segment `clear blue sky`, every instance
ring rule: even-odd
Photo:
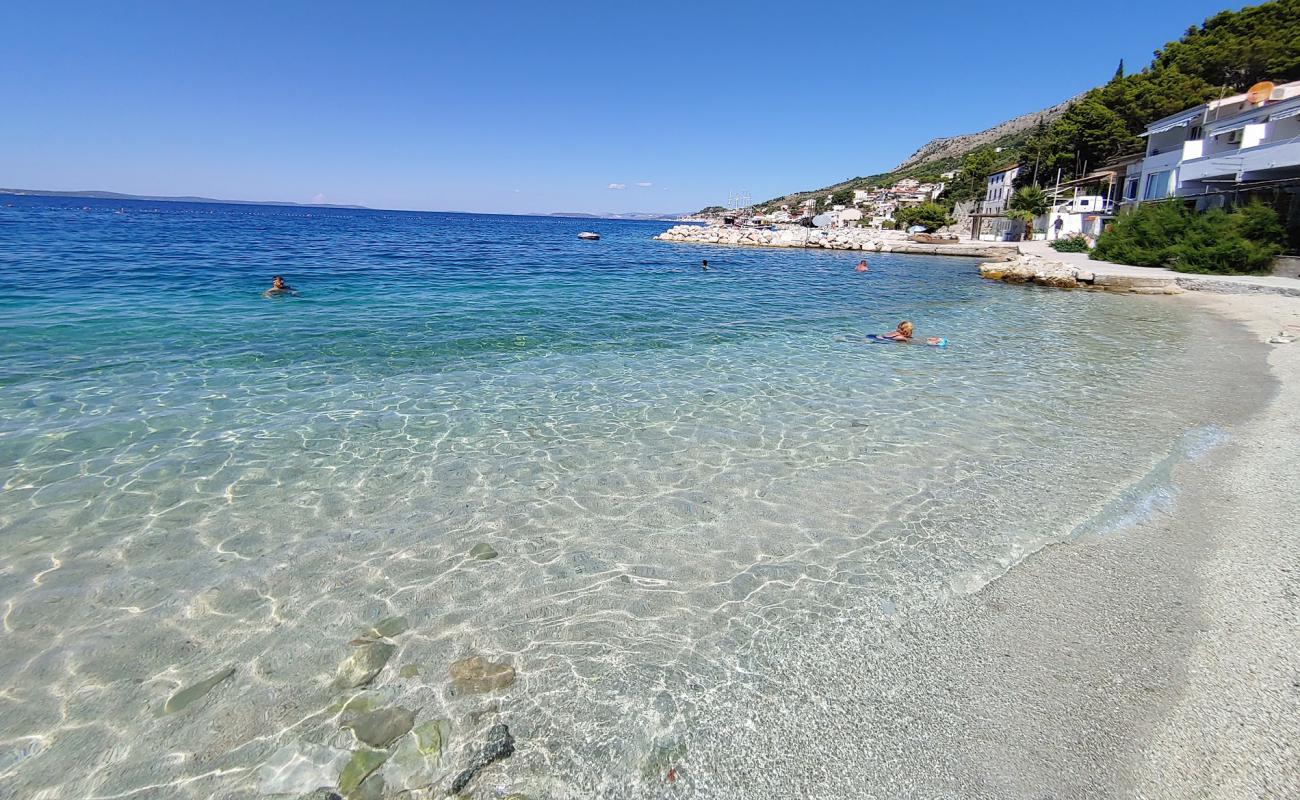
[[[1039,109],[1107,80],[1121,57],[1132,70],[1148,63],[1152,50],[1219,10],[1243,5],[1222,0],[1096,0],[1087,3],[1003,2],[568,3],[416,2],[56,2],[5,0],[0,12],[0,186],[345,203],[387,208],[516,212],[585,211],[684,211],[726,201],[729,190],[747,189],[756,200],[889,169],[930,138],[978,130],[1017,114]]]

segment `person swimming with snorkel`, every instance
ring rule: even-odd
[[[876,334],[875,338],[882,341],[890,341],[902,343],[913,343],[914,326],[912,322],[905,320],[900,322],[895,330],[885,334]],[[948,341],[943,337],[927,337],[923,343],[930,346],[945,346]]]

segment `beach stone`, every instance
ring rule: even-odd
[[[339,778],[339,790],[346,796],[352,796],[367,777],[386,762],[389,757],[389,753],[382,750],[361,749],[354,752],[343,768]]]
[[[399,677],[404,678],[413,678],[418,676],[420,671],[419,666],[414,664],[403,665],[399,671]]]
[[[161,709],[161,714],[169,714],[177,712],[203,697],[219,684],[234,675],[236,667],[228,666],[202,681],[182,689],[170,696]]]
[[[394,645],[383,642],[366,642],[356,647],[350,656],[339,665],[336,685],[347,688],[356,688],[367,685],[383,668],[396,650]]]
[[[486,543],[480,543],[471,548],[469,553],[471,557],[480,560],[488,560],[497,558],[499,554],[492,546]]]
[[[264,794],[304,795],[308,797],[317,797],[322,787],[330,787],[336,784],[343,768],[350,757],[348,751],[311,743],[299,742],[282,747],[257,769],[256,773],[259,783],[259,790]]]
[[[488,732],[485,744],[462,772],[453,781],[450,791],[455,794],[463,790],[483,768],[498,760],[508,757],[513,754],[515,741],[506,724],[496,724]]]
[[[449,745],[451,740],[451,726],[450,721],[443,719],[437,719],[422,724],[414,728],[412,732],[416,746],[421,754],[441,758],[441,755]]]
[[[374,773],[363,780],[361,784],[355,792],[350,796],[350,800],[383,800],[385,794],[386,784],[382,775],[378,773]]]
[[[386,618],[380,621],[367,631],[367,635],[373,638],[391,638],[405,632],[409,627],[408,619],[404,616],[396,616]]]
[[[397,696],[389,687],[383,689],[371,689],[363,690],[352,696],[338,700],[325,709],[327,713],[339,713],[341,717],[340,725],[347,725],[353,719],[363,713],[375,710]]]
[[[394,706],[360,714],[347,725],[361,742],[377,748],[385,748],[399,737],[410,731],[414,722],[414,713],[402,707]]]
[[[392,791],[409,791],[421,789],[434,783],[437,779],[442,765],[444,752],[450,741],[450,724],[445,718],[424,723],[402,739],[392,756],[382,769],[387,788]]]
[[[513,684],[516,678],[515,668],[505,661],[493,662],[480,655],[474,655],[451,664],[450,671],[453,685],[458,691],[473,694],[482,694],[506,688]]]

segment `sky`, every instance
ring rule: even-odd
[[[1095,0],[1089,3],[851,2],[641,3],[489,2],[134,2],[6,0],[0,3],[0,187],[354,204],[378,208],[519,213],[692,211],[745,191],[756,201],[890,169],[931,138],[977,131],[1014,116],[1047,107],[1109,79],[1121,57],[1131,72],[1149,62],[1153,50],[1218,11],[1244,5],[1223,0]]]

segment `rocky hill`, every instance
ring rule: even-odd
[[[831,186],[797,192],[756,204],[756,209],[785,204],[795,205],[810,197],[824,196],[842,189],[887,186],[907,177],[929,177],[957,168],[964,155],[980,147],[989,146],[1001,147],[1007,150],[1009,159],[1024,142],[1034,127],[1041,121],[1046,124],[1061,116],[1071,103],[1078,99],[1077,96],[1045,109],[1016,117],[979,132],[933,139],[889,172],[847,179]]]
[[[896,167],[892,172],[900,172],[919,165],[944,159],[959,157],[982,146],[1031,130],[1040,122],[1049,123],[1061,116],[1070,105],[1077,100],[1077,96],[1049,108],[1015,117],[980,132],[949,137],[936,138],[927,143]]]

